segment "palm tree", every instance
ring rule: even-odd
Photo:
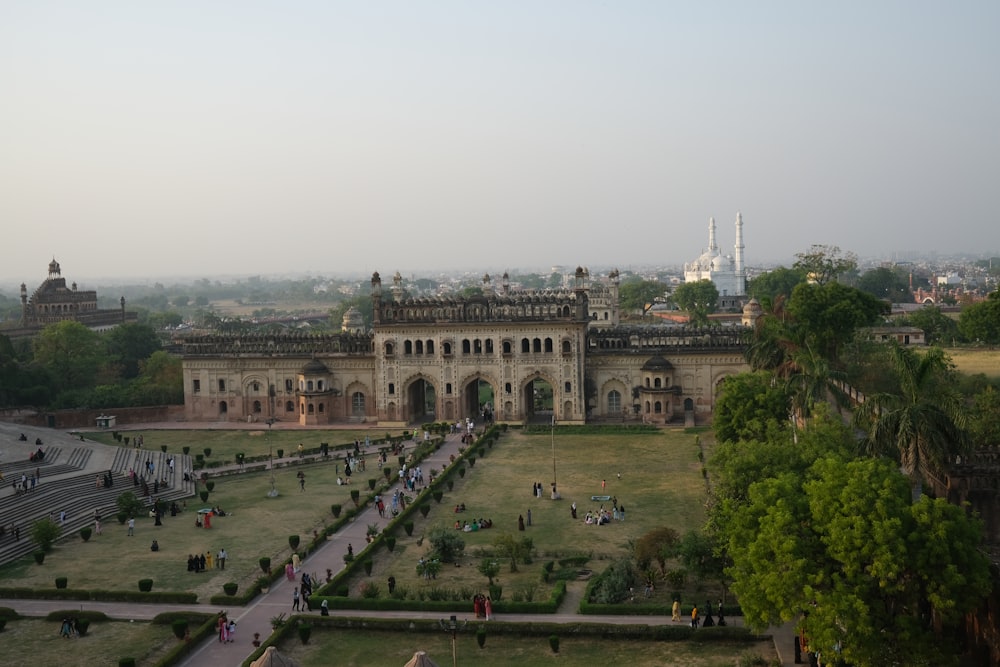
[[[860,443],[861,453],[872,456],[894,455],[911,481],[914,503],[920,498],[924,482],[956,456],[968,450],[970,442],[965,428],[967,420],[960,399],[952,387],[950,363],[940,348],[932,348],[924,354],[919,354],[894,343],[886,351],[898,385],[897,391],[878,393],[867,397],[854,413],[854,424],[866,433]]]
[[[827,402],[831,399],[841,408],[847,404],[846,396],[842,388],[846,375],[842,371],[835,369],[828,359],[816,352],[813,347],[807,344],[795,350],[790,356],[787,366],[788,376],[786,380],[786,390],[790,396],[795,417],[793,421],[804,425],[812,413],[816,404],[822,402]]]

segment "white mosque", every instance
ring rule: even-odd
[[[707,279],[714,283],[720,295],[719,307],[724,309],[741,307],[746,295],[746,274],[743,255],[744,246],[742,229],[743,225],[741,213],[738,212],[736,218],[736,237],[733,255],[723,255],[716,242],[716,224],[714,218],[709,219],[709,244],[707,249],[700,257],[684,266],[684,282],[694,282]]]

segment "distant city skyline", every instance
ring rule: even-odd
[[[422,274],[463,270],[538,270],[552,266],[682,266],[707,247],[708,218],[715,217],[719,248],[731,253],[737,211],[743,212],[746,265],[786,264],[813,244],[836,245],[861,256],[1000,255],[1000,227],[992,218],[1000,140],[1000,3],[974,0],[949,4],[897,0],[824,4],[795,2],[609,3],[562,0],[538,3],[382,2],[135,3],[116,0],[95,4],[40,0],[0,5],[0,219],[4,230],[0,290],[9,293],[24,281],[33,290],[54,256],[68,279],[83,283],[229,275]]]

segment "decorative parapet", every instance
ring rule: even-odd
[[[291,332],[283,334],[271,334],[249,335],[243,334],[198,336],[184,339],[181,343],[184,357],[207,356],[305,356],[339,354],[358,355],[371,355],[373,351],[373,340],[371,334],[307,334]]]

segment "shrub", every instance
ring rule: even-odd
[[[138,584],[139,590],[142,592],[151,592],[153,584],[153,579],[146,579],[139,579]]]
[[[207,490],[210,492],[214,491],[215,486],[215,482],[213,481],[207,481],[205,485]]]
[[[486,631],[484,627],[480,626],[476,633],[476,639],[477,643],[482,650],[485,647],[486,639]]]
[[[278,449],[277,448],[276,453],[277,458],[283,458],[284,450],[282,449]]]
[[[334,517],[337,518],[340,516],[343,507],[339,504],[331,504],[331,511]]]
[[[447,481],[447,486],[449,491],[452,491],[454,487],[454,480],[450,479],[448,480]]]
[[[80,535],[83,541],[88,542],[92,534],[92,528],[88,526],[80,528]]]
[[[392,470],[387,466],[383,468],[383,473],[387,483],[388,482],[389,482],[392,474]]]
[[[271,566],[271,561],[270,557],[260,557],[258,562],[261,569],[265,574],[269,574]]]
[[[227,582],[223,584],[223,589],[226,595],[230,596],[234,596],[238,589],[238,584],[234,582]]]
[[[408,536],[412,536],[413,531],[414,529],[414,525],[413,521],[406,521],[403,525],[404,531]]]
[[[370,490],[374,490],[377,483],[377,479],[375,478],[369,478],[368,481],[368,485]]]
[[[371,559],[366,559],[363,563],[364,570],[367,576],[370,576],[373,568],[373,563]]]
[[[119,659],[118,663],[118,667],[136,667],[136,662],[135,658],[131,657],[125,657]]]
[[[5,628],[5,624],[6,626],[7,619],[0,618],[0,632],[2,632]]]
[[[385,541],[385,545],[389,552],[393,552],[396,544],[396,538],[393,536],[386,536]]]
[[[549,636],[548,641],[550,647],[554,654],[559,652],[559,637],[553,634]]]
[[[44,518],[34,522],[31,531],[31,538],[38,546],[40,550],[47,553],[51,551],[54,543],[60,534],[60,526],[50,519]]]
[[[86,636],[89,628],[90,620],[85,618],[81,619],[78,619],[76,626],[78,633],[80,637]]]
[[[426,504],[424,504],[419,507],[419,511],[422,515],[422,516],[426,518],[430,510],[430,506]]]
[[[349,597],[349,590],[346,584],[342,584],[336,587],[335,596],[340,597]]]
[[[176,619],[171,622],[171,628],[176,638],[182,640],[184,639],[187,633],[189,625],[188,621],[185,619]]]
[[[55,587],[58,589],[63,589],[67,588],[68,582],[68,577],[57,577],[55,580]]]
[[[463,466],[458,469],[458,472],[460,477],[464,478],[466,472],[466,468]]]
[[[501,600],[503,590],[502,586],[498,584],[487,586],[490,593],[491,600],[495,602]]]
[[[368,581],[363,583],[360,590],[362,598],[371,599],[377,599],[380,595],[380,587],[375,581]]]
[[[437,559],[438,557],[442,562],[450,563],[454,562],[464,553],[465,543],[461,536],[461,533],[447,528],[434,528],[427,537],[434,548]]]
[[[440,503],[443,497],[443,492],[438,490],[436,490],[432,492],[432,496],[436,502]]]
[[[162,452],[165,453],[167,452],[167,445],[161,445],[160,447]]]
[[[182,449],[183,454],[185,455],[189,455],[190,453],[190,446],[183,446]]]
[[[207,502],[209,495],[209,491],[207,490],[203,490],[199,492],[199,496],[202,502]]]
[[[311,634],[312,627],[308,624],[303,623],[298,626],[297,630],[299,638],[303,644],[308,644]]]
[[[124,525],[129,515],[126,511],[120,511],[115,514],[117,520],[118,520],[119,524]]]
[[[359,505],[360,493],[359,489],[352,489],[350,492],[350,496],[356,507]]]
[[[38,565],[42,565],[44,561],[46,555],[44,551],[38,550],[33,553],[34,559]]]
[[[290,547],[293,551],[297,550],[300,543],[300,536],[296,534],[297,535],[292,535],[288,536],[288,543]]]
[[[467,460],[469,464],[470,467],[474,467],[476,461],[476,457],[472,456],[469,456]]]
[[[207,447],[203,449],[204,455],[207,459],[210,457],[212,453],[212,449],[208,447]]]

